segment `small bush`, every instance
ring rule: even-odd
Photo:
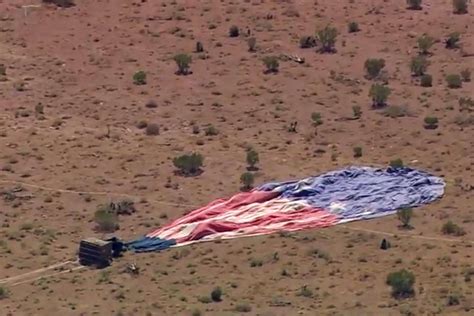
[[[422,5],[422,0],[407,0],[408,9],[413,10],[421,10],[422,8],[421,3]]]
[[[313,292],[309,289],[308,290],[307,286],[303,286],[303,288],[302,286],[296,295],[299,296],[307,297],[311,297],[313,296]]]
[[[411,227],[410,222],[413,215],[413,210],[410,208],[404,208],[397,211],[397,216],[401,223],[402,223],[402,227],[406,228],[410,228]]]
[[[248,47],[248,51],[251,52],[255,52],[256,50],[256,45],[257,41],[255,37],[250,37],[247,41]]]
[[[42,0],[43,3],[51,4],[55,4],[56,6],[61,7],[67,8],[75,6],[75,4],[74,0]]]
[[[318,126],[323,124],[322,117],[320,113],[318,112],[314,112],[311,114],[311,118],[313,122],[313,125],[317,127]]]
[[[348,32],[351,33],[359,32],[360,30],[359,26],[357,22],[356,22],[353,21],[348,24]]]
[[[259,161],[259,157],[258,152],[252,149],[251,148],[248,152],[247,150],[246,161],[249,166],[250,171],[251,170],[255,170],[256,169],[256,165]]]
[[[402,159],[398,158],[397,159],[391,160],[389,164],[391,168],[400,168],[404,167],[404,163],[403,163]]]
[[[148,108],[156,108],[158,107],[158,103],[157,105],[156,101],[152,100],[148,100],[150,101],[146,102],[145,107]]]
[[[187,54],[182,53],[174,56],[174,60],[176,63],[178,67],[177,75],[178,74],[182,75],[186,75],[189,73],[190,63],[192,62],[192,58],[191,56]]]
[[[202,312],[198,309],[194,309],[191,314],[193,316],[202,316]]]
[[[241,313],[245,313],[253,311],[250,305],[246,303],[240,303],[236,305],[234,310],[237,312]]]
[[[413,57],[411,61],[410,66],[411,71],[414,76],[422,76],[426,71],[428,67],[428,60],[423,56],[415,56],[417,57]]]
[[[211,299],[215,302],[220,302],[222,299],[222,291],[220,287],[215,287],[211,293]]]
[[[362,147],[354,147],[353,149],[355,159],[356,158],[362,157]]]
[[[434,39],[431,37],[427,35],[424,35],[417,39],[418,46],[420,50],[420,53],[424,55],[428,54],[430,49],[434,43]]]
[[[240,177],[240,182],[242,183],[243,187],[244,190],[248,190],[252,189],[254,182],[254,176],[253,174],[249,172],[244,172]]]
[[[432,87],[432,76],[428,74],[423,74],[421,77],[420,81],[420,85],[423,87]]]
[[[197,42],[196,43],[196,50],[194,50],[198,53],[204,52],[204,48],[202,43],[199,41]]]
[[[9,294],[8,290],[5,287],[1,286],[0,287],[0,300],[8,298]]]
[[[149,136],[154,136],[159,135],[160,129],[159,130],[159,125],[155,123],[150,123],[149,125],[148,123],[145,129],[145,134]]]
[[[0,63],[0,76],[6,76],[6,66],[4,64]]]
[[[444,224],[443,225],[441,230],[443,234],[447,235],[462,236],[466,234],[465,230],[461,227],[451,221],[449,221]]]
[[[206,137],[207,136],[215,136],[219,134],[219,132],[215,127],[211,125],[212,126],[207,127],[204,132],[205,132]]]
[[[371,97],[373,102],[372,105],[373,108],[379,108],[385,106],[386,104],[387,99],[391,92],[390,88],[387,87],[383,85],[377,84],[373,84],[375,85],[372,85],[369,92],[369,96]]]
[[[229,36],[232,37],[238,37],[240,33],[239,28],[236,26],[234,25],[230,27],[229,32]]]
[[[469,0],[453,0],[453,12],[456,14],[464,14],[468,13],[468,6],[467,1]]]
[[[204,159],[202,155],[197,153],[193,153],[189,155],[186,155],[188,154],[182,155],[173,159],[173,163],[176,168],[178,168],[182,175],[191,176],[195,175],[199,173],[203,164]]]
[[[445,42],[445,47],[449,49],[453,49],[458,47],[458,44],[460,40],[460,33],[458,32],[454,32],[450,34],[449,33],[448,37]]]
[[[212,302],[211,298],[207,296],[202,296],[198,298],[198,301],[204,304],[208,304]]]
[[[263,58],[263,62],[266,67],[266,73],[277,73],[279,70],[279,62],[277,57],[275,56],[267,56]]]
[[[146,121],[142,120],[138,122],[137,121],[136,127],[139,129],[143,129],[147,127],[148,123]]]
[[[364,64],[364,67],[367,73],[367,77],[371,79],[374,79],[378,77],[381,71],[385,66],[385,60],[383,59],[367,59]]]
[[[413,287],[415,282],[415,277],[413,273],[403,269],[396,272],[390,273],[387,277],[386,283],[392,287],[392,296],[399,299],[414,296],[415,292]]]
[[[471,80],[471,70],[469,69],[466,69],[462,70],[460,74],[462,78],[463,81],[466,82],[470,82]]]
[[[110,233],[115,231],[119,228],[118,221],[118,214],[114,211],[107,205],[101,205],[103,206],[99,206],[98,210],[96,211],[94,215],[94,219],[97,225],[98,230],[102,232],[105,232]]]
[[[146,78],[146,73],[143,71],[137,71],[133,76],[133,83],[136,85],[145,85],[147,83]]]
[[[320,50],[320,52],[325,53],[331,53],[335,52],[335,47],[336,39],[338,34],[337,29],[328,25],[328,26],[317,32],[317,38],[319,42],[320,42],[322,46]]]
[[[362,113],[361,107],[359,106],[353,106],[352,109],[353,113],[353,117],[357,119],[359,119],[361,117]]]
[[[462,80],[460,75],[456,74],[451,74],[447,76],[446,75],[446,80],[448,87],[453,89],[462,87]]]
[[[312,36],[302,36],[299,42],[300,48],[306,49],[304,48],[311,48],[316,46],[316,38]]]
[[[424,120],[425,125],[424,125],[426,129],[436,129],[438,126],[438,118],[436,117],[427,116]]]

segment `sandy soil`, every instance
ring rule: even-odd
[[[453,15],[450,1],[425,0],[421,11],[406,10],[405,1],[340,1],[293,1],[273,0],[224,1],[78,0],[76,7],[66,9],[44,6],[29,8],[26,16],[22,5],[41,4],[33,0],[4,0],[0,2],[0,62],[7,67],[6,81],[0,82],[0,190],[14,194],[2,194],[0,218],[0,278],[12,277],[74,258],[80,238],[101,235],[94,230],[93,216],[98,204],[119,199],[121,194],[131,195],[139,212],[121,218],[117,235],[126,239],[137,237],[210,200],[238,192],[240,174],[245,171],[245,147],[252,146],[261,154],[257,183],[308,176],[350,165],[384,165],[396,158],[445,178],[448,184],[445,197],[437,203],[416,210],[411,232],[400,231],[396,216],[326,229],[195,245],[154,254],[126,255],[106,270],[82,269],[28,282],[9,282],[0,284],[9,294],[0,301],[0,315],[200,315],[239,315],[238,308],[247,303],[250,315],[473,315],[474,311],[474,281],[469,281],[469,269],[473,269],[474,212],[473,205],[474,125],[458,125],[474,113],[459,112],[459,97],[474,97],[474,82],[464,82],[461,89],[448,89],[443,76],[474,66],[474,6],[467,15]],[[407,107],[408,115],[397,119],[384,116],[384,110],[372,110],[368,91],[372,82],[364,78],[363,63],[368,58],[385,58],[386,81],[392,90],[388,104]],[[429,73],[433,75],[433,88],[422,88],[410,75],[409,62],[418,52],[415,40],[425,32],[437,40],[431,51]],[[318,54],[315,49],[299,49],[299,37],[312,34],[329,23],[339,29],[335,54]],[[388,273],[406,267],[416,275],[416,297],[404,300],[393,299],[385,282]],[[175,177],[172,157],[195,150],[205,155],[204,173],[194,178]],[[281,60],[279,74],[265,75],[262,56],[294,53],[306,59],[305,65]],[[173,56],[182,51],[193,55],[192,75],[177,77]],[[467,231],[461,238],[441,234],[441,226],[450,219]],[[461,32],[461,49],[445,49],[443,40],[453,31]],[[160,125],[160,136],[147,136],[136,125],[142,120]],[[394,247],[385,252],[378,248],[383,235],[356,229],[374,230],[396,234],[388,237]],[[223,291],[223,302],[206,304],[200,301],[219,285]],[[191,133],[193,122],[202,129],[212,124],[220,133],[214,137]],[[137,70],[147,71],[147,85],[134,85],[131,78]],[[422,126],[425,116],[439,117],[439,129],[427,130]],[[123,273],[125,265],[136,261],[141,270],[138,277]],[[257,38],[257,52],[248,52],[246,28]],[[310,115],[319,111],[324,121],[315,134]],[[241,37],[231,39],[227,32],[233,23],[241,28]],[[362,107],[361,119],[350,120],[353,105]],[[357,21],[362,31],[348,34],[347,23]],[[289,133],[287,128],[291,121],[298,121],[298,133]],[[205,53],[193,53],[197,40],[203,42]],[[352,148],[363,147],[363,157],[354,159]],[[156,109],[144,106],[150,100],[156,100]],[[448,305],[449,297],[457,297],[458,304]],[[44,108],[44,115],[34,111],[40,103]],[[306,296],[299,295],[303,287],[309,290]]]

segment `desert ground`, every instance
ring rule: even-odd
[[[75,7],[61,8],[35,0],[1,0],[0,5],[0,62],[7,69],[0,85],[0,192],[0,279],[0,293],[0,315],[444,315],[474,315],[474,171],[474,104],[460,108],[459,99],[474,98],[474,81],[464,81],[461,88],[449,89],[444,77],[474,68],[474,4],[466,14],[454,14],[451,0],[423,0],[422,10],[408,10],[405,1],[333,0],[302,1],[290,0],[153,1],[149,0],[76,0]],[[35,275],[23,274],[74,259],[82,237],[100,236],[93,218],[98,205],[126,197],[135,201],[136,213],[118,218],[120,227],[114,234],[126,240],[141,236],[199,206],[240,191],[240,175],[246,171],[246,148],[253,147],[260,157],[254,183],[305,177],[353,165],[384,166],[396,159],[444,178],[447,184],[444,197],[437,202],[414,210],[411,230],[400,229],[397,216],[308,231],[197,244],[156,253],[126,254],[104,270],[84,268],[71,271],[68,265]],[[410,70],[410,60],[419,54],[417,39],[425,33],[435,40],[430,50],[428,71],[433,79],[432,87],[422,87]],[[299,45],[301,36],[312,36],[327,25],[337,27],[336,53],[320,53],[317,47],[302,49]],[[386,282],[387,274],[404,268],[415,274],[414,297],[394,299]],[[203,173],[191,178],[174,174],[173,157],[196,151],[204,156]],[[373,110],[369,90],[374,82],[382,82],[392,89],[385,107]],[[265,74],[264,56],[294,54],[306,60],[302,64],[280,57],[278,73]],[[383,58],[386,64],[380,79],[367,79],[363,63],[369,58]],[[193,56],[189,75],[177,75],[173,57],[180,52]],[[450,219],[466,232],[461,236],[444,235],[440,228]],[[454,31],[460,34],[459,48],[446,49],[445,38]],[[144,85],[135,85],[131,77],[140,69],[148,75]],[[205,302],[216,286],[223,291],[221,302]],[[439,118],[437,129],[425,129],[423,119],[428,116]],[[145,135],[144,125],[159,124],[159,135]],[[138,276],[123,272],[130,262],[141,268]],[[387,237],[393,247],[386,251],[378,249],[382,239]],[[257,40],[255,52],[248,51],[248,33]],[[315,128],[310,115],[320,112],[322,124]],[[348,23],[356,21],[361,31],[348,33]],[[228,36],[232,24],[240,28],[239,37]],[[361,117],[353,120],[353,106],[360,106]],[[354,158],[354,147],[362,147],[363,156]],[[288,131],[289,124],[298,121],[297,132]],[[203,44],[204,52],[195,53],[197,40]],[[204,131],[211,125],[217,132],[206,135]]]

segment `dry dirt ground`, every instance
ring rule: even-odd
[[[93,215],[98,205],[127,194],[133,196],[138,212],[121,218],[117,235],[127,240],[146,233],[195,207],[239,191],[239,175],[246,170],[245,147],[252,146],[261,154],[256,183],[302,177],[351,165],[385,165],[395,157],[447,179],[446,195],[439,202],[415,210],[412,231],[400,231],[396,216],[325,229],[196,245],[152,254],[127,254],[104,271],[84,269],[26,282],[1,283],[0,315],[238,315],[246,303],[250,315],[474,315],[473,245],[474,233],[473,185],[474,145],[473,113],[459,111],[459,97],[474,97],[474,82],[464,82],[461,89],[448,89],[444,77],[474,65],[474,6],[468,14],[454,15],[450,0],[425,0],[421,11],[406,10],[405,1],[334,0],[328,1],[265,0],[231,1],[76,0],[78,6],[62,10],[51,6],[31,7],[26,14],[21,5],[42,4],[36,0],[1,0],[0,5],[0,63],[6,64],[6,81],[0,82],[0,185],[2,192],[0,219],[0,278],[12,277],[74,258],[80,238],[96,235]],[[385,58],[386,81],[392,90],[388,104],[407,108],[407,115],[397,118],[386,117],[383,110],[372,110],[368,91],[372,82],[364,78],[363,62],[368,58]],[[418,52],[415,40],[425,32],[438,40],[431,50],[429,73],[433,75],[433,88],[422,88],[410,74],[409,62]],[[312,34],[329,23],[339,29],[335,54],[320,54],[314,49],[299,49],[299,36]],[[388,273],[405,268],[415,273],[415,298],[394,300],[385,281]],[[184,178],[173,175],[172,157],[197,150],[205,157],[203,172],[199,177]],[[281,60],[279,74],[264,74],[263,56],[295,53],[307,60],[305,64]],[[173,56],[181,51],[192,55],[191,76],[177,76]],[[460,237],[442,235],[441,225],[451,219],[467,231]],[[445,49],[444,38],[454,30],[461,33],[461,49]],[[147,137],[136,125],[141,121],[160,124],[160,135]],[[355,229],[375,230],[396,234],[388,237],[394,247],[384,252],[378,248],[383,235]],[[218,285],[224,290],[221,303],[201,302]],[[146,86],[133,85],[131,76],[140,69],[148,74]],[[212,124],[219,132],[216,136],[192,133],[193,123],[202,129]],[[426,130],[423,126],[425,116],[439,117],[439,129]],[[138,278],[123,272],[125,265],[135,261],[141,269]],[[311,112],[321,112],[323,123],[315,133],[311,121]],[[246,29],[257,39],[257,52],[248,52]],[[234,24],[243,30],[238,38],[228,37],[229,27]],[[363,114],[359,120],[350,120],[353,106],[361,106]],[[357,21],[362,31],[348,34],[347,23]],[[353,158],[353,147],[362,146],[363,157]],[[205,53],[194,53],[196,41],[203,42]],[[297,133],[287,132],[291,121],[298,121]],[[63,190],[105,192],[111,194],[77,193]],[[156,100],[157,108],[146,108],[147,101]],[[45,114],[35,113],[41,103]]]

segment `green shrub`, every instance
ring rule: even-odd
[[[5,287],[1,286],[0,287],[0,300],[8,298],[9,294],[9,292]]]
[[[323,123],[321,114],[318,112],[314,112],[311,114],[311,118],[313,122],[313,125],[316,126],[322,125],[322,123]]]
[[[204,131],[206,136],[215,136],[219,134],[219,133],[218,129],[211,125],[212,126],[208,126]]]
[[[211,293],[211,299],[215,302],[220,302],[222,299],[222,291],[220,287],[215,287]]]
[[[256,44],[257,42],[255,37],[250,37],[247,41],[248,47],[248,51],[251,52],[255,52],[256,50]]]
[[[338,34],[337,29],[328,25],[324,28],[318,31],[316,37],[321,44],[322,46],[320,50],[320,52],[325,53],[330,53],[335,52],[335,47],[336,39]]]
[[[354,147],[353,149],[354,153],[354,157],[357,158],[362,157],[362,147]]]
[[[443,225],[441,230],[443,234],[447,235],[462,236],[466,234],[465,230],[463,228],[449,220],[449,221],[444,224]]]
[[[411,72],[412,72],[414,76],[422,76],[426,71],[428,67],[428,60],[423,56],[417,56],[412,58],[410,65]]]
[[[248,172],[244,172],[240,177],[240,180],[243,186],[242,188],[245,190],[249,190],[252,189],[254,182],[254,176],[252,173]]]
[[[155,123],[149,123],[148,125],[147,123],[145,130],[145,134],[151,136],[159,135],[160,129],[159,130],[159,125]]]
[[[456,74],[451,74],[447,76],[446,75],[446,80],[448,87],[453,89],[462,87],[462,80],[460,75]]]
[[[186,75],[189,73],[190,63],[192,62],[192,58],[190,55],[183,53],[182,53],[174,56],[174,60],[176,63],[178,67],[178,69],[177,73],[181,75]]]
[[[133,76],[133,83],[136,85],[145,85],[147,83],[146,80],[146,73],[143,71],[137,71]]]
[[[413,10],[421,10],[422,8],[421,6],[422,0],[407,0],[408,9]]]
[[[402,224],[402,227],[406,228],[410,228],[411,227],[410,222],[413,215],[413,211],[412,208],[403,208],[399,210],[397,210],[397,216],[399,220]]]
[[[426,35],[421,36],[417,41],[419,49],[420,49],[420,53],[425,55],[428,54],[430,49],[434,43],[434,39],[431,37],[425,34]]]
[[[296,295],[299,296],[307,297],[311,297],[313,296],[313,292],[309,289],[308,290],[307,286],[303,286],[303,288],[302,286]]]
[[[94,215],[94,219],[97,225],[98,231],[110,233],[115,231],[119,228],[118,221],[118,214],[107,205],[100,205]]]
[[[460,74],[462,78],[463,81],[466,82],[470,82],[471,80],[471,70],[469,69],[466,69],[462,70]]]
[[[362,114],[361,107],[359,106],[353,106],[352,109],[354,118],[358,119],[360,118]]]
[[[377,84],[373,84],[375,85],[372,85],[369,92],[369,96],[371,97],[373,102],[372,105],[373,108],[379,108],[385,106],[386,104],[387,99],[391,92],[390,88],[383,85]]]
[[[415,277],[413,273],[403,269],[396,272],[390,273],[387,277],[386,283],[392,287],[392,296],[396,298],[404,298],[414,296],[415,292],[413,287],[415,282]]]
[[[229,36],[232,37],[238,37],[240,32],[238,27],[234,25],[230,27],[229,32]]]
[[[436,129],[438,126],[438,118],[436,117],[427,116],[424,120],[426,130],[427,129]]]
[[[212,302],[211,298],[207,296],[202,296],[198,298],[198,301],[204,304],[208,304]]]
[[[188,154],[182,155],[173,159],[173,163],[176,168],[178,168],[182,175],[191,176],[195,175],[199,173],[203,164],[204,159],[202,155],[197,153],[193,153],[189,155],[186,155]]]
[[[423,87],[432,87],[432,76],[428,74],[423,74],[421,77],[420,81],[420,85]]]
[[[266,73],[277,73],[279,70],[279,62],[277,57],[275,56],[266,56],[263,58],[263,62],[266,67]]]
[[[385,60],[383,59],[367,59],[364,64],[364,67],[367,73],[367,77],[371,79],[374,79],[378,77],[381,71],[385,66]]]
[[[259,157],[258,152],[252,149],[248,150],[250,151],[247,151],[246,159],[248,166],[249,164],[249,169],[254,170],[256,165],[259,161]]]
[[[446,38],[445,44],[446,48],[451,49],[457,48],[460,40],[460,33],[458,32],[454,32],[450,34],[449,33],[447,40]]]
[[[316,46],[316,38],[312,36],[303,36],[300,38],[299,45],[300,43],[300,48],[311,48]]]
[[[464,14],[468,13],[468,6],[467,1],[469,0],[452,0],[453,6],[453,12],[456,14]]]
[[[196,52],[199,53],[204,52],[204,48],[202,43],[199,41],[197,42],[196,43]]]
[[[353,22],[349,22],[348,27],[348,32],[351,33],[359,32],[360,30],[359,26],[357,22],[351,21]]]
[[[391,166],[389,167],[396,168],[400,168],[404,167],[404,163],[403,163],[402,159],[398,158],[397,159],[391,160],[389,164]]]

